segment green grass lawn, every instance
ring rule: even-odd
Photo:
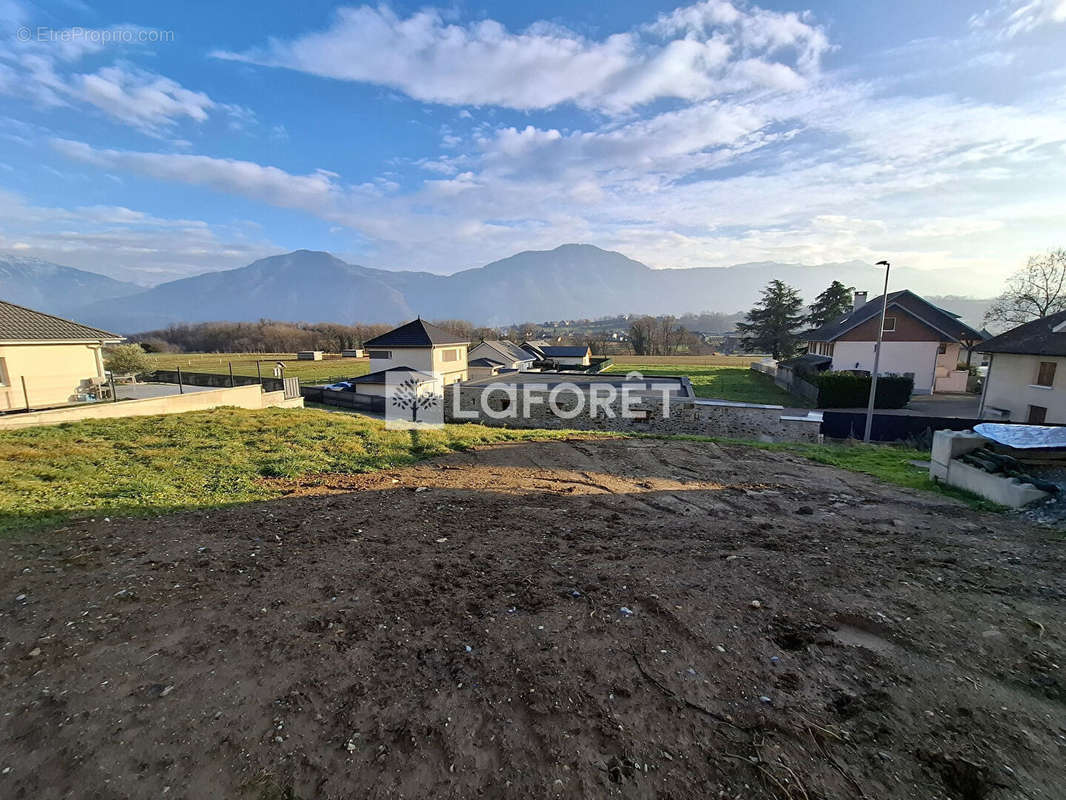
[[[245,353],[232,353],[210,354],[205,353],[177,354],[154,353],[148,356],[155,369],[172,369],[179,368],[185,371],[227,374],[232,362],[234,375],[257,376],[257,359],[261,362],[262,376],[272,377],[275,364],[280,361],[286,365],[285,377],[299,377],[302,383],[315,383],[330,382],[363,375],[369,373],[369,358],[331,358],[318,361],[299,361],[294,353],[251,354]]]
[[[308,409],[269,409],[254,411],[227,408],[176,415],[91,421],[0,432],[0,533],[62,524],[73,517],[162,513],[187,508],[215,507],[279,497],[283,492],[262,478],[303,476],[321,473],[360,473],[410,464],[420,459],[493,442],[554,439],[593,433],[568,431],[526,431],[453,424],[440,431],[407,432],[386,431],[382,422],[359,415]],[[940,490],[907,461],[928,456],[922,451],[887,446],[778,444],[751,446],[788,450],[818,462],[869,474],[891,483],[914,488]]]
[[[360,473],[409,464],[423,458],[491,442],[560,438],[569,434],[550,431],[522,431],[458,424],[439,431],[386,431],[382,422],[359,415],[304,409],[267,409],[254,411],[224,408],[176,415],[76,422],[0,433],[0,532],[41,524],[57,524],[72,516],[165,512],[182,508],[218,506],[279,497],[280,492],[259,480],[265,477],[293,477],[317,473]]]
[[[783,405],[787,407],[811,407],[809,402],[794,396],[776,386],[769,376],[754,371],[746,367],[713,365],[671,362],[668,357],[656,361],[641,359],[637,361],[616,360],[607,371],[613,373],[626,373],[634,370],[650,376],[688,375],[697,396],[702,397],[752,403]]]

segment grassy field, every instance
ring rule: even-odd
[[[382,422],[358,415],[305,409],[268,409],[257,411],[226,408],[176,415],[89,421],[0,433],[0,532],[36,524],[57,523],[72,515],[158,513],[184,508],[220,506],[280,496],[259,479],[323,473],[360,473],[409,464],[419,459],[490,442],[558,438],[567,434],[547,431],[520,431],[469,425],[450,426],[440,431],[386,431]]]
[[[627,364],[651,366],[668,365],[691,365],[737,367],[747,368],[752,362],[760,360],[761,356],[745,355],[688,355],[666,356],[637,356],[625,354],[609,356],[616,362],[623,362]]]
[[[168,354],[156,353],[149,356],[154,367],[160,369],[180,368],[188,371],[227,374],[231,362],[235,375],[257,376],[257,359],[261,362],[262,376],[271,378],[276,362],[281,361],[286,365],[285,377],[300,377],[302,383],[319,383],[364,375],[369,372],[369,360],[365,358],[332,358],[319,361],[298,361],[295,353],[272,353],[264,354],[232,353],[210,354],[203,353],[183,354]]]
[[[301,476],[322,473],[359,473],[406,465],[421,459],[492,442],[547,439],[594,434],[565,431],[524,431],[455,424],[442,430],[415,433],[386,431],[382,423],[359,415],[308,409],[268,409],[257,411],[220,409],[178,415],[90,421],[0,433],[0,534],[44,526],[56,526],[73,517],[161,513],[188,508],[214,507],[275,498],[282,493],[263,478]],[[919,450],[884,446],[779,444],[754,446],[787,450],[826,464],[873,475],[885,481],[913,488],[937,490],[925,473],[907,462],[929,455]]]
[[[702,397],[753,403],[782,405],[788,407],[810,407],[810,402],[794,396],[776,386],[771,377],[748,369],[749,357],[743,367],[739,366],[688,363],[669,357],[643,358],[638,361],[619,357],[607,371],[614,373],[624,373],[635,370],[645,375],[686,375],[690,378],[696,395]],[[731,357],[705,357],[722,359]]]

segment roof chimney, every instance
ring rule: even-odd
[[[855,291],[853,295],[853,311],[858,309],[866,303],[868,294],[868,291]]]

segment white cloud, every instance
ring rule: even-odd
[[[278,168],[239,160],[214,158],[202,155],[153,153],[94,148],[84,143],[62,139],[52,139],[52,147],[69,158],[106,169],[127,171],[163,180],[205,186],[221,192],[240,195],[271,205],[308,211],[327,218],[336,218],[350,189],[346,189],[338,184],[335,173],[319,170],[307,175],[294,175]]]
[[[970,18],[970,26],[976,29],[987,29],[1009,38],[1030,32],[1042,27],[1066,23],[1066,0],[1002,0],[995,6]]]
[[[88,57],[118,48],[121,41],[138,41],[136,33],[142,29],[131,26],[115,26],[97,32],[98,36],[74,36],[57,29],[51,38],[24,42],[16,39],[0,52],[0,93],[28,98],[38,106],[47,108],[89,106],[114,120],[153,136],[168,135],[183,119],[201,124],[212,112],[223,112],[237,125],[251,112],[238,106],[219,104],[204,93],[188,89],[170,78],[145,70],[125,61],[119,61],[91,72],[78,72],[75,65]]]
[[[91,206],[68,209],[33,205],[17,194],[0,190],[0,215],[5,223],[0,236],[0,250],[16,251],[58,263],[100,272],[119,279],[141,282],[160,282],[212,270],[238,267],[258,258],[278,252],[280,248],[267,240],[256,226],[248,224],[212,225],[200,220],[163,218],[148,213],[119,206]]]
[[[155,131],[180,119],[187,118],[197,122],[206,120],[209,112],[217,106],[205,93],[187,90],[176,82],[165,77],[127,66],[113,66],[103,68],[92,74],[78,74],[71,77],[69,85],[69,96],[91,104],[113,118],[135,127],[150,131]]]
[[[325,77],[376,84],[397,89],[418,100],[456,105],[492,105],[521,109],[543,109],[570,102],[584,108],[618,112],[668,97],[692,101],[759,87],[795,89],[816,73],[828,43],[823,30],[799,16],[713,0],[675,11],[645,28],[594,40],[558,26],[539,23],[517,34],[492,19],[464,25],[447,23],[439,10],[425,9],[403,19],[386,6],[340,9],[330,29],[286,41],[272,39],[266,46],[241,53],[220,51],[216,57],[291,69]]]

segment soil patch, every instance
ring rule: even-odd
[[[0,576],[0,795],[6,798],[572,798],[1061,798],[1066,755],[1065,544],[1051,533],[1003,516],[977,513],[941,496],[896,488],[785,453],[693,442],[601,440],[509,444],[446,457],[408,469],[362,476],[324,476],[285,485],[293,495],[277,501],[142,520],[93,521],[4,544]]]

